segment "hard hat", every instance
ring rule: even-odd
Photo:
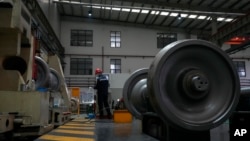
[[[103,71],[99,68],[96,68],[95,73],[96,74],[101,74],[102,72]]]

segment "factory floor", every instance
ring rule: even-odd
[[[147,135],[142,133],[141,125],[141,121],[136,119],[133,119],[131,123],[116,123],[111,119],[86,119],[84,115],[82,115],[65,124],[53,130],[47,134],[39,137],[34,141],[156,141],[158,140]]]

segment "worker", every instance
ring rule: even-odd
[[[97,79],[96,84],[94,88],[95,89],[97,90],[98,107],[99,109],[99,117],[100,119],[104,118],[104,110],[105,110],[106,110],[107,114],[107,116],[110,120],[112,117],[109,106],[108,101],[108,96],[109,80],[105,77],[107,76],[103,75],[102,70],[99,68],[98,67],[95,71],[95,75],[97,75]],[[103,106],[104,104],[105,109],[104,109]]]

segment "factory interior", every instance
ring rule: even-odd
[[[0,0],[0,128],[0,141],[182,141],[186,140],[195,141],[250,141],[250,4],[250,0]]]

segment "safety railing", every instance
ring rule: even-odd
[[[66,81],[68,87],[94,87],[96,79],[95,77],[65,77],[65,81]]]
[[[241,77],[240,82],[241,87],[250,87],[250,79],[246,79],[242,78]]]

